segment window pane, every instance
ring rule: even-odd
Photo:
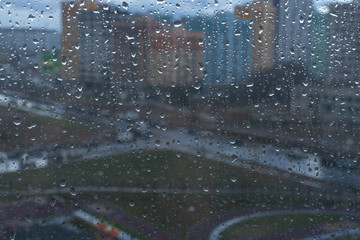
[[[67,1],[9,0],[0,5],[0,217],[1,239],[310,239],[359,239],[360,229],[358,208],[360,99],[359,92],[360,44],[359,40],[360,12],[358,1],[266,0],[158,1],[81,0]]]

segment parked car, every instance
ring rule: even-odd
[[[198,134],[198,129],[193,127],[192,127],[188,129],[188,133],[192,135],[194,135]]]
[[[5,163],[8,159],[8,154],[5,152],[0,152],[0,163]]]
[[[355,169],[357,166],[357,161],[353,159],[349,158],[336,158],[332,156],[329,156],[321,158],[321,161],[322,165],[329,167],[336,167],[344,169]]]
[[[127,131],[125,132],[119,132],[117,136],[117,142],[119,143],[133,141],[134,139],[134,134],[131,132]]]
[[[43,151],[42,152],[38,152],[26,153],[22,155],[21,160],[22,164],[24,167],[35,168],[40,168],[47,167],[48,165],[48,156],[47,152]]]
[[[337,163],[336,159],[334,157],[328,156],[326,157],[322,157],[321,160],[321,164],[328,167],[336,167],[338,166]]]

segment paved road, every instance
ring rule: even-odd
[[[218,136],[205,137],[189,135],[188,133],[177,130],[170,130],[164,131],[158,130],[153,136],[162,140],[158,149],[165,149],[194,154],[199,154],[211,159],[233,165],[243,167],[248,167],[250,163],[255,163],[267,167],[306,177],[310,180],[303,183],[310,185],[322,187],[318,185],[318,181],[335,183],[357,188],[360,186],[360,176],[358,172],[351,172],[333,168],[322,166],[320,159],[311,153],[307,153],[307,158],[298,160],[290,158],[287,149],[278,149],[270,145],[249,143],[241,146],[235,146],[231,144],[229,138]],[[170,142],[168,146],[164,143]]]
[[[173,236],[166,232],[141,219],[136,218],[133,216],[126,213],[122,209],[107,201],[96,201],[90,202],[82,205],[81,208],[86,209],[96,215],[100,215],[111,221],[115,222],[126,229],[130,229],[134,232],[139,234],[147,239],[158,240],[176,240]]]
[[[200,155],[213,160],[222,162],[231,165],[248,168],[255,164],[263,166],[267,168],[269,173],[275,170],[280,170],[287,173],[299,175],[307,178],[307,180],[300,179],[302,183],[315,187],[322,188],[319,182],[343,184],[343,185],[355,188],[359,188],[360,184],[360,176],[358,172],[350,172],[322,166],[320,160],[314,155],[310,153],[303,154],[307,157],[303,159],[294,159],[289,156],[289,150],[279,149],[269,145],[249,143],[241,146],[236,146],[230,143],[230,139],[220,136],[216,136],[206,137],[190,135],[185,131],[168,129],[164,131],[157,129],[152,129],[153,137],[145,140],[138,140],[134,142],[120,144],[114,143],[94,147],[88,148],[64,149],[59,152],[63,157],[65,162],[78,161],[103,157],[113,156],[114,155],[142,151],[160,150],[181,152],[196,155]]]
[[[248,193],[252,193],[248,190],[244,189],[223,189],[211,190],[189,189],[149,189],[133,187],[104,187],[80,186],[78,187],[66,187],[62,188],[42,189],[38,189],[15,191],[16,190],[8,191],[0,191],[0,195],[19,195],[23,196],[42,195],[64,194],[69,193],[75,196],[77,193],[98,192],[105,192],[128,193],[156,194],[173,194],[186,195],[190,194],[197,195],[218,195],[227,194]],[[259,193],[254,191],[254,194]]]
[[[8,107],[9,105],[13,108],[28,112],[35,115],[44,116],[57,119],[62,119],[62,115],[64,114],[64,110],[62,108],[59,103],[54,103],[51,105],[47,105],[42,103],[34,102],[30,100],[27,99],[23,99],[19,97],[4,95],[5,94],[0,94],[0,106]]]
[[[187,239],[211,240],[215,240],[219,239],[221,233],[226,229],[238,223],[252,219],[263,217],[276,215],[291,214],[338,214],[349,215],[350,213],[346,211],[330,210],[308,209],[271,209],[273,210],[265,209],[259,209],[257,210],[247,210],[228,213],[222,216],[218,216],[208,220],[194,227],[190,232],[187,237]],[[293,231],[289,232],[285,230],[285,234],[288,238],[293,237],[299,239],[306,238],[313,235],[317,235],[317,233],[313,231],[306,231],[303,230],[295,234]],[[282,238],[277,234],[273,235],[269,234],[262,237],[261,239],[277,239]],[[327,235],[329,232],[318,231],[318,236]],[[360,217],[360,212],[353,213],[352,211],[351,216]],[[342,232],[337,232],[337,234],[346,234],[346,230]]]
[[[123,230],[121,230],[102,220],[82,210],[77,210],[73,212],[73,215],[79,218],[95,227],[100,225],[100,222],[104,228],[103,231],[107,232],[109,235],[111,232],[111,236],[114,236],[122,240],[137,240],[139,239],[132,236],[128,233]]]
[[[307,237],[300,240],[315,240],[313,239],[320,240],[325,239],[327,240],[342,237],[344,237],[348,235],[351,236],[358,237],[360,232],[360,228],[353,228],[355,229],[351,229],[340,231],[329,233],[322,234],[310,237]],[[345,239],[347,239],[346,237]],[[348,239],[350,239],[349,237]]]
[[[291,213],[292,214],[341,214],[348,215],[349,213],[345,211],[338,211],[322,210],[318,210],[314,211],[314,209],[302,209],[300,210],[283,210],[269,211],[243,215],[230,219],[224,222],[223,222],[214,228],[209,235],[209,240],[218,240],[220,236],[221,233],[228,228],[234,225],[251,219],[255,219],[257,218],[278,215],[282,215]],[[357,214],[352,213],[353,216],[360,216],[360,213],[355,213]],[[327,234],[323,234],[324,236]]]

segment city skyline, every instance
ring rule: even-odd
[[[13,27],[16,28],[26,28],[30,27],[35,28],[41,28],[61,31],[61,2],[70,2],[66,0],[58,0],[54,1],[48,0],[39,1],[31,0],[30,1],[20,0],[15,3],[2,1],[4,5],[0,11],[0,27],[7,28]],[[166,14],[175,18],[179,18],[186,15],[197,15],[195,14],[210,15],[216,13],[216,11],[223,10],[233,11],[235,6],[242,5],[252,1],[246,0],[238,0],[231,2],[225,0],[209,1],[205,0],[194,2],[190,0],[185,0],[180,2],[173,0],[148,1],[142,0],[134,0],[127,2],[124,6],[129,12],[145,14],[154,11],[160,14]],[[348,0],[338,0],[336,1],[322,0],[313,1],[315,6],[320,6],[328,3],[339,2],[348,2]],[[115,5],[122,6],[124,1],[118,0],[108,0],[101,2]]]

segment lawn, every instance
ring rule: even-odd
[[[25,170],[18,173],[12,173],[0,175],[0,190],[11,191],[33,189],[61,189],[65,187],[79,187],[84,186],[107,187],[135,187],[144,189],[144,193],[84,193],[78,192],[74,197],[70,193],[63,195],[69,200],[76,204],[85,204],[89,201],[97,201],[114,205],[121,208],[127,213],[137,218],[150,223],[179,238],[185,238],[186,234],[195,226],[210,218],[219,216],[230,211],[257,208],[287,206],[293,207],[306,205],[315,207],[334,206],[334,202],[320,199],[317,191],[294,181],[286,181],[277,175],[272,176],[260,174],[252,169],[244,169],[196,156],[171,152],[134,152],[134,153],[52,166],[45,169]],[[151,189],[173,189],[175,192],[161,193],[151,193]],[[178,194],[175,189],[197,191],[192,194]],[[223,193],[222,189],[229,192]]]
[[[284,185],[290,187],[291,183],[284,183],[276,177],[263,176],[255,172],[234,167],[218,162],[191,155],[168,152],[148,152],[144,153],[136,153],[69,163],[50,167],[45,169],[25,170],[18,173],[9,173],[0,176],[0,190],[10,190],[43,189],[67,187],[89,186],[108,187],[112,186],[121,187],[137,187],[149,189],[173,189],[200,190],[204,192],[222,190],[230,190],[234,189],[253,194],[271,193],[275,190],[280,191]]]

